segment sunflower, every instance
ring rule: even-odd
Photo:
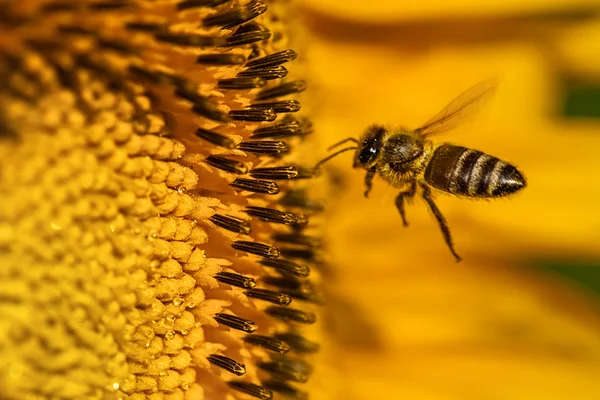
[[[306,83],[287,68],[297,56],[285,28],[286,9],[264,1],[107,1],[59,1],[6,2],[3,10],[0,73],[5,84],[1,92],[2,166],[1,257],[2,261],[1,384],[3,398],[81,399],[86,398],[173,399],[228,398],[233,395],[269,399],[277,392],[302,398],[306,391],[295,385],[307,382],[314,368],[306,359],[320,348],[305,326],[315,324],[321,301],[317,214],[323,206],[309,197],[306,182],[315,172],[302,163],[303,139],[312,133],[311,123],[301,111],[297,95],[306,89]]]

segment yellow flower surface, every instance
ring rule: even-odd
[[[295,98],[307,85],[286,68],[297,57],[284,26],[287,10],[269,1],[91,1],[73,2],[33,0],[3,4],[0,32],[0,194],[0,397],[7,399],[270,399],[277,394],[305,398],[309,389],[305,384],[320,367],[309,361],[319,349],[320,269],[318,212],[322,207],[305,193],[314,171],[302,164],[302,139],[312,133],[310,121],[299,113],[302,104]]]

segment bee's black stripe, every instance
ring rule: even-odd
[[[469,186],[472,178],[477,180],[475,168],[478,160],[483,156],[485,156],[482,152],[470,149],[462,153],[462,156],[457,160],[457,164],[455,165],[450,185],[450,191],[453,193],[463,195],[469,195]]]
[[[452,179],[456,166],[462,155],[466,152],[471,151],[470,149],[463,147],[445,144],[436,149],[431,159],[426,168],[424,176],[426,182],[435,188],[446,192],[453,193],[450,189]]]
[[[490,185],[493,171],[498,163],[502,161],[494,157],[488,156],[489,157],[486,161],[481,167],[478,175],[479,179],[475,186],[474,195],[478,197],[488,197],[488,189]]]

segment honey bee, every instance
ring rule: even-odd
[[[494,83],[484,82],[473,87],[460,95],[428,122],[419,128],[412,130],[401,128],[390,130],[380,125],[373,125],[368,128],[359,140],[351,137],[331,146],[329,151],[347,142],[354,142],[356,146],[346,147],[323,159],[316,165],[316,169],[334,157],[346,151],[356,150],[353,167],[367,169],[365,180],[366,189],[364,195],[368,197],[374,177],[378,174],[393,187],[400,190],[395,202],[404,226],[408,226],[405,213],[405,201],[411,199],[419,192],[438,222],[444,239],[449,249],[458,262],[462,259],[455,251],[450,231],[446,220],[435,203],[432,194],[432,188],[456,196],[474,199],[487,199],[507,196],[520,190],[526,186],[526,181],[521,172],[513,165],[480,151],[447,143],[433,143],[428,137],[454,127],[458,121],[477,103],[496,89]]]

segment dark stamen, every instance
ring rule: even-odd
[[[163,26],[159,24],[152,23],[136,22],[130,22],[125,25],[127,29],[135,30],[136,31],[149,32],[153,33],[159,31],[163,29]]]
[[[241,381],[230,381],[226,383],[233,389],[259,399],[262,400],[272,400],[273,394],[270,390],[265,388],[258,385],[247,382]]]
[[[224,29],[230,29],[251,20],[264,13],[268,8],[266,4],[259,1],[253,1],[239,8],[212,15],[203,19],[202,24],[207,27],[214,26],[220,26]]]
[[[240,330],[245,332],[250,333],[254,332],[257,328],[255,322],[250,320],[238,317],[234,315],[221,313],[216,313],[214,318],[218,323],[229,327],[233,329]]]
[[[285,276],[300,277],[305,277],[309,276],[310,272],[310,268],[308,266],[300,265],[290,261],[280,259],[276,260],[263,259],[258,262],[266,267],[273,268],[279,273]]]
[[[216,354],[212,354],[207,357],[207,359],[210,363],[223,369],[238,376],[244,375],[246,372],[245,365],[238,362],[228,357],[222,355]]]
[[[120,9],[127,8],[133,5],[131,1],[107,1],[103,2],[88,4],[89,9],[95,11],[100,11]]]
[[[255,129],[250,137],[252,139],[275,138],[279,138],[302,135],[306,133],[303,128],[303,126],[300,122],[293,120],[295,121],[285,122],[280,124],[258,128],[259,129]]]
[[[101,38],[97,38],[96,41],[99,47],[103,47],[109,50],[112,50],[121,53],[125,55],[132,55],[139,54],[139,49],[137,48],[116,40],[110,40]]]
[[[281,141],[273,141],[266,140],[262,141],[244,141],[239,143],[237,147],[241,150],[247,152],[270,155],[277,154],[283,154],[288,152],[289,148],[285,142]]]
[[[195,132],[196,136],[218,146],[226,148],[231,149],[235,148],[235,143],[229,138],[213,131],[210,131],[202,128],[198,128]]]
[[[289,344],[293,351],[300,353],[313,353],[319,351],[320,347],[318,343],[313,342],[306,339],[302,336],[295,333],[290,332],[277,334],[274,336],[279,339],[284,341]]]
[[[248,167],[243,163],[239,161],[233,160],[226,157],[215,155],[211,155],[206,158],[206,162],[211,165],[217,168],[231,173],[238,174],[244,174],[248,172]]]
[[[265,86],[267,82],[263,78],[257,77],[243,77],[239,78],[224,79],[219,80],[217,85],[220,89],[229,90],[235,90],[252,89],[261,87]]]
[[[265,312],[275,318],[277,318],[287,322],[296,322],[306,324],[312,324],[316,322],[316,315],[313,313],[287,307],[272,306],[266,309]]]
[[[280,278],[268,276],[263,278],[263,282],[268,285],[275,286],[291,297],[297,299],[321,305],[325,303],[324,296],[316,290],[309,280],[299,280],[292,277],[284,277]]]
[[[278,223],[287,225],[292,226],[299,226],[307,224],[308,220],[303,214],[296,214],[288,212],[281,211],[274,209],[269,208],[252,206],[249,206],[245,208],[244,212],[259,219],[263,221],[274,223]]]
[[[236,47],[240,46],[254,43],[266,40],[271,37],[271,32],[268,30],[261,27],[257,24],[248,24],[253,28],[247,28],[243,27],[239,29],[236,33],[230,36],[223,38],[226,40],[226,44],[219,47]]]
[[[243,190],[264,194],[269,194],[273,195],[279,193],[279,186],[274,182],[262,180],[258,180],[242,178],[236,178],[233,183],[230,184],[230,186]]]
[[[230,216],[218,214],[215,214],[208,219],[218,226],[229,231],[242,234],[250,234],[251,230],[251,226],[248,222],[238,218]]]
[[[251,289],[255,287],[256,283],[253,278],[238,274],[230,272],[221,271],[215,275],[215,279],[222,283],[241,288],[247,289]]]
[[[262,90],[255,96],[255,100],[266,100],[285,96],[298,93],[305,91],[307,87],[306,82],[302,80],[297,80],[299,81],[288,82],[274,87],[268,88]]]
[[[283,78],[288,75],[288,70],[282,66],[277,66],[273,67],[269,67],[253,69],[242,71],[236,76],[241,77],[260,77],[266,80],[272,80],[276,79]]]
[[[230,54],[224,53],[222,54],[207,54],[201,55],[196,58],[196,63],[206,65],[219,65],[217,66],[226,65],[243,65],[246,61],[245,57],[241,55],[235,54]]]
[[[293,166],[281,166],[279,167],[255,168],[250,171],[250,175],[254,178],[260,179],[281,180],[286,180],[290,179],[295,178],[300,174],[297,168]]]
[[[297,54],[294,50],[289,49],[283,51],[277,52],[260,58],[256,58],[248,62],[245,66],[250,69],[264,68],[277,66],[290,61],[296,59]]]
[[[201,35],[185,34],[157,33],[154,36],[156,40],[167,43],[181,46],[200,47],[208,47],[223,46],[227,44],[226,38],[206,36]]]
[[[293,258],[297,258],[306,260],[310,262],[319,264],[323,262],[322,258],[316,253],[314,249],[308,248],[289,248],[281,248],[281,254],[286,257]]]
[[[319,202],[311,199],[306,195],[306,191],[301,189],[302,190],[288,190],[284,196],[278,200],[279,204],[289,207],[296,207],[305,209],[311,211],[319,212],[324,210],[324,206]]]
[[[283,306],[288,306],[291,302],[291,298],[286,294],[273,291],[265,289],[254,289],[244,292],[249,297],[254,298],[266,301],[275,304]]]
[[[177,10],[181,11],[187,9],[193,8],[208,7],[215,7],[231,0],[186,0],[177,4]]]
[[[286,292],[293,290],[300,290],[307,281],[305,280],[300,280],[293,277],[287,276],[281,277],[265,276],[262,280],[265,284],[278,287]]]
[[[284,357],[280,357],[270,362],[259,362],[256,366],[271,373],[275,379],[288,380],[303,383],[307,382],[312,369],[307,363],[301,360]]]
[[[276,113],[288,113],[295,112],[299,111],[301,107],[299,102],[295,100],[284,100],[282,101],[271,102],[263,103],[254,103],[249,105],[248,108],[255,109],[272,109]]]
[[[277,259],[279,256],[279,250],[275,247],[266,244],[254,242],[246,241],[241,241],[239,240],[232,243],[232,247],[237,250],[264,257],[271,259]]]
[[[217,108],[217,105],[209,101],[197,103],[193,106],[191,111],[198,115],[214,121],[223,122],[228,122],[231,120],[227,115]]]
[[[172,83],[168,76],[163,73],[146,68],[133,65],[128,66],[129,72],[130,72],[138,77],[156,85],[168,84]]]
[[[277,118],[277,114],[271,109],[258,110],[254,109],[243,109],[241,110],[231,110],[228,115],[231,119],[239,121],[256,122],[269,121],[273,121]]]
[[[283,340],[267,336],[259,335],[248,335],[243,338],[245,342],[262,347],[266,349],[277,353],[284,354],[290,350],[290,346]]]

